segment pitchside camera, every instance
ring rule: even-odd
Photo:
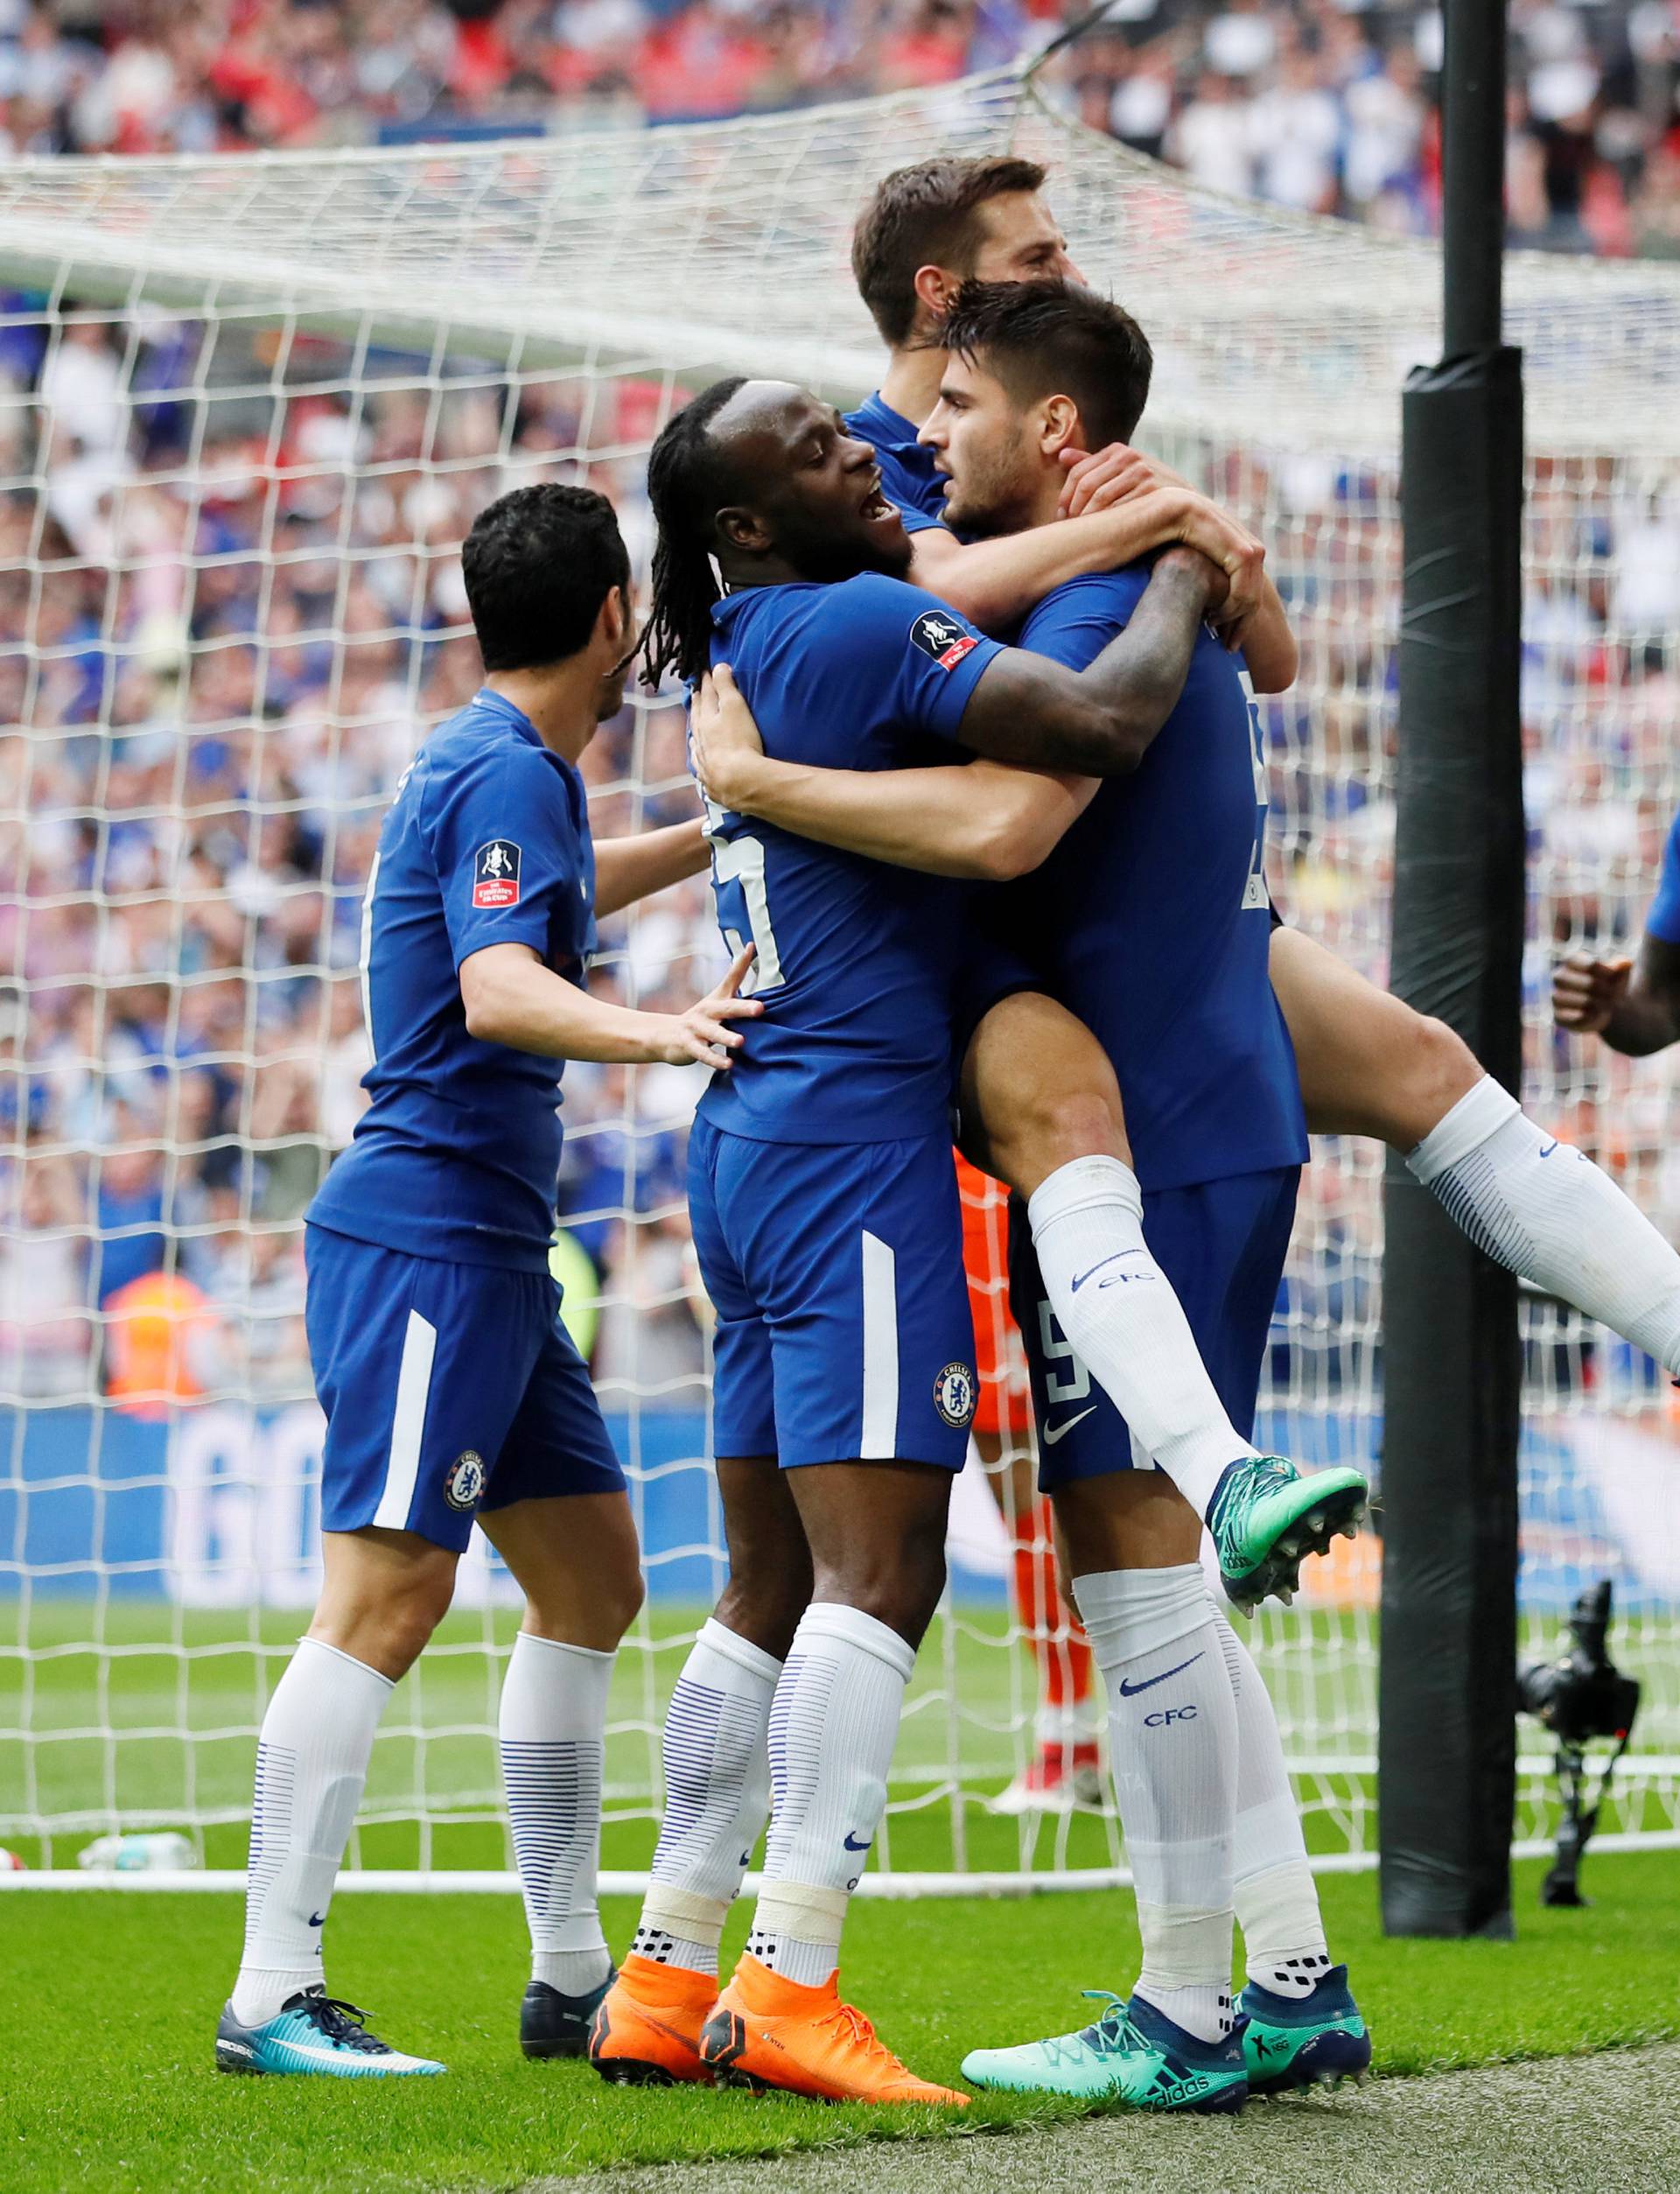
[[[1596,1826],[1614,1767],[1627,1749],[1641,1693],[1640,1683],[1617,1671],[1606,1646],[1613,1607],[1613,1583],[1607,1579],[1582,1591],[1572,1605],[1568,1626],[1572,1642],[1570,1652],[1554,1662],[1519,1665],[1516,1673],[1518,1705],[1551,1730],[1558,1742],[1557,1768],[1564,1808],[1557,1840],[1557,1856],[1542,1888],[1543,1903],[1578,1907],[1586,1903],[1578,1884],[1581,1857]],[[1614,1745],[1591,1805],[1586,1805],[1586,1746],[1593,1740],[1610,1740]]]

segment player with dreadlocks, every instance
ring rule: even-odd
[[[905,1685],[941,1589],[950,1475],[962,1465],[976,1397],[948,1114],[954,1037],[991,998],[956,1002],[967,934],[965,893],[952,879],[886,868],[710,808],[720,923],[755,948],[760,1020],[752,1064],[706,1092],[690,1144],[690,1206],[703,1276],[718,1312],[715,1430],[732,1581],[679,1680],[665,1732],[668,1809],[634,1950],[598,2020],[591,2056],[608,2078],[738,2079],[836,2098],[961,2099],[914,2080],[838,1996],[835,1971],[844,1911],[880,1820]],[[1077,675],[987,640],[952,610],[904,583],[910,548],[870,448],[805,390],[734,380],[709,389],[661,436],[648,470],[658,534],[649,670],[695,678],[726,653],[773,753],[876,770],[977,752],[975,771],[1018,761],[1060,811],[1011,857],[1032,866],[1085,802],[1057,772],[1133,768],[1177,699],[1207,612],[1224,602],[1225,581],[1207,559],[1180,548],[1160,557],[1125,631]],[[1119,1091],[1087,1031],[1041,996],[1024,1025],[1039,1086],[1012,1128],[1014,1185],[1082,1223],[1081,1256],[1127,1275],[1102,1301],[1137,1370],[1127,1412],[1151,1451],[1200,1454],[1242,1474],[1263,1461],[1229,1424],[1131,1209],[1082,1194],[1082,1162],[1119,1144]],[[746,1955],[716,2006],[718,1938],[765,1811],[766,1746],[774,1800],[762,1891]],[[1228,1546],[1233,1589],[1266,1588],[1276,1543],[1323,1500],[1274,1459],[1294,1491],[1272,1501],[1262,1537]],[[1096,1088],[1096,1103],[1064,1107],[1060,1091]]]

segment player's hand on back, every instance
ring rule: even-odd
[[[1625,956],[1606,960],[1581,950],[1567,956],[1554,971],[1552,993],[1554,1019],[1558,1027],[1580,1034],[1600,1034],[1628,993],[1634,962]]]
[[[756,948],[749,943],[737,955],[726,976],[714,990],[682,1014],[668,1016],[669,1038],[655,1055],[666,1063],[682,1064],[696,1062],[715,1069],[728,1069],[732,1064],[732,1055],[746,1041],[742,1033],[727,1026],[730,1020],[759,1016],[764,1010],[761,999],[740,997],[739,989],[754,960]]]
[[[700,681],[690,709],[690,736],[693,767],[703,792],[718,806],[745,813],[751,791],[753,765],[764,759],[764,747],[759,727],[726,663],[718,665]]]

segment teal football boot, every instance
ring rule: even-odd
[[[1371,2064],[1372,2050],[1367,2028],[1349,1990],[1347,1966],[1338,1966],[1322,1976],[1310,1996],[1296,1999],[1285,1998],[1251,1980],[1238,1999],[1236,2033],[1242,2046],[1250,2093],[1269,2095],[1318,2084],[1334,2087],[1346,2076],[1362,2082]]]
[[[1349,1467],[1329,1468],[1304,1476],[1284,1457],[1265,1455],[1242,1459],[1225,1469],[1206,1513],[1227,1596],[1247,1611],[1274,1593],[1288,1603],[1298,1585],[1300,1564],[1308,1555],[1326,1553],[1336,1535],[1353,1537],[1366,1512],[1369,1484],[1362,1474]]]
[[[300,2075],[347,2078],[439,2075],[446,2069],[441,2063],[403,2055],[367,2030],[364,2014],[354,2006],[330,1998],[318,1985],[290,1997],[275,2017],[252,2027],[235,2019],[231,2001],[224,2008],[217,2030],[214,2053],[217,2069],[230,2073]]]
[[[1102,2105],[1155,2112],[1235,2113],[1242,2109],[1249,2091],[1242,2048],[1234,2034],[1211,2044],[1191,2036],[1143,1998],[1124,1999],[1104,1990],[1083,1992],[1109,2006],[1094,2024],[1082,2030],[1011,2049],[974,2050],[962,2061],[962,2077],[979,2088],[1051,2095]]]

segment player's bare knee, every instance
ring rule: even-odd
[[[1381,1072],[1371,1075],[1372,1090],[1380,1093],[1381,1128],[1384,1139],[1397,1150],[1409,1150],[1424,1139],[1452,1107],[1481,1078],[1483,1071],[1468,1046],[1446,1023],[1391,1001],[1396,1011],[1394,1029],[1385,1044]]]
[[[872,1617],[918,1647],[939,1604],[947,1576],[942,1543],[931,1546],[911,1544],[872,1555],[864,1551],[832,1567],[817,1566],[813,1597],[817,1601],[846,1604]]]
[[[759,1562],[732,1568],[731,1579],[715,1609],[718,1621],[777,1659],[786,1659],[799,1623],[812,1596],[812,1573],[808,1552],[791,1568],[777,1563]]]

